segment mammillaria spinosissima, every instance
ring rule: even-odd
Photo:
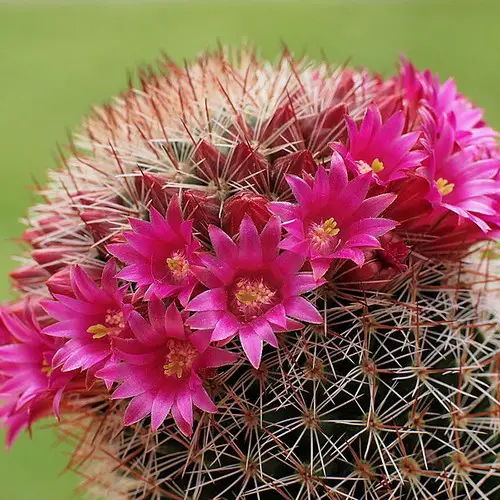
[[[70,146],[70,154],[42,192],[46,202],[31,208],[24,238],[30,248],[23,265],[10,276],[21,297],[2,308],[0,330],[0,415],[7,430],[7,445],[38,419],[56,414],[58,431],[76,444],[71,467],[83,475],[82,487],[95,497],[160,499],[301,498],[367,499],[386,498],[492,498],[499,492],[499,335],[497,239],[500,227],[500,158],[495,132],[484,123],[481,111],[456,91],[453,80],[445,82],[403,60],[398,75],[386,80],[370,72],[294,59],[287,51],[275,65],[262,61],[252,50],[220,50],[182,69],[166,58],[157,72],[141,72],[139,89],[131,87],[112,103],[94,111]]]

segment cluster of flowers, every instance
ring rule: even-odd
[[[420,72],[404,60],[399,76],[379,83],[372,100],[361,115],[340,117],[345,133],[341,140],[330,143],[326,159],[301,156],[293,165],[282,160],[289,194],[275,201],[258,192],[231,192],[225,203],[224,220],[215,218],[201,237],[196,220],[185,218],[183,191],[172,192],[165,214],[151,206],[143,220],[130,219],[128,230],[106,248],[105,264],[101,273],[75,265],[57,271],[57,278],[46,281],[51,301],[28,294],[15,303],[4,306],[0,313],[0,415],[8,429],[8,445],[36,420],[53,412],[58,417],[62,400],[106,388],[114,400],[130,399],[123,421],[128,426],[150,416],[152,430],[158,429],[170,414],[183,434],[190,435],[193,427],[193,406],[210,413],[217,410],[203,383],[214,369],[234,363],[241,349],[255,370],[259,367],[264,343],[278,349],[277,333],[300,330],[306,324],[320,324],[324,321],[311,292],[332,281],[332,267],[344,266],[343,279],[376,290],[407,269],[407,261],[414,242],[422,238],[421,253],[430,240],[433,252],[461,251],[477,241],[498,237],[500,225],[500,158],[495,132],[484,123],[481,111],[458,93],[452,80],[443,84],[429,72]]]

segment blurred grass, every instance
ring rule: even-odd
[[[342,4],[305,0],[288,3],[196,2],[110,5],[22,6],[0,4],[0,58],[2,70],[0,84],[0,185],[3,189],[0,205],[0,298],[9,298],[7,273],[14,265],[10,258],[18,249],[11,238],[19,235],[22,229],[18,221],[35,197],[26,187],[34,184],[33,178],[43,180],[45,171],[52,166],[56,142],[65,143],[66,131],[76,127],[91,105],[106,100],[125,86],[127,71],[141,64],[151,63],[162,49],[178,60],[193,57],[203,49],[214,46],[218,39],[227,44],[237,44],[244,38],[258,45],[266,56],[276,57],[282,39],[294,50],[319,58],[323,48],[331,59],[341,62],[352,56],[353,62],[384,73],[392,72],[401,51],[405,53],[419,65],[432,68],[444,77],[455,76],[461,89],[487,111],[487,118],[500,128],[500,70],[495,52],[500,46],[499,16],[500,4],[497,0],[418,0],[411,2],[375,2]],[[2,488],[0,498],[12,500],[65,500],[75,497],[76,478],[70,474],[58,477],[65,464],[64,449],[52,447],[54,439],[50,430],[37,430],[32,441],[24,435],[9,454],[0,453]]]

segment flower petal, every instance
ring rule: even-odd
[[[259,368],[261,361],[263,346],[263,342],[262,340],[251,327],[246,327],[240,331],[240,339],[243,349],[247,356],[250,362],[255,369]]]
[[[186,309],[189,311],[200,311],[221,310],[225,310],[227,302],[226,293],[223,288],[216,288],[201,293],[201,294],[193,298],[188,304]]]
[[[287,316],[311,323],[319,324],[323,322],[323,318],[314,306],[302,297],[291,297],[285,300],[284,305],[286,312]]]
[[[135,397],[134,397],[128,406],[124,416],[124,425],[131,425],[141,420],[148,415],[151,411],[152,404],[153,400],[153,396],[148,393],[144,393]]]
[[[151,410],[151,426],[153,430],[157,430],[163,423],[169,414],[173,404],[174,403],[175,393],[172,388],[160,390],[154,399]]]

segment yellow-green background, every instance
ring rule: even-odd
[[[500,67],[498,57],[500,46],[500,0],[424,0],[294,1],[229,1],[217,3],[200,1],[160,2],[135,1],[85,2],[70,1],[43,7],[40,1],[7,3],[0,1],[0,255],[0,300],[9,297],[7,273],[14,265],[10,258],[17,250],[11,239],[22,232],[18,220],[32,201],[34,195],[26,188],[34,184],[33,179],[44,179],[44,172],[53,165],[56,141],[64,144],[67,130],[76,127],[92,104],[104,101],[124,87],[128,70],[153,61],[162,49],[178,60],[192,57],[205,48],[214,46],[218,40],[231,45],[246,39],[259,45],[266,56],[275,57],[283,40],[295,51],[305,51],[318,58],[323,48],[332,59],[342,62],[351,56],[354,62],[385,73],[393,71],[400,52],[407,53],[418,65],[432,68],[445,77],[455,75],[461,89],[487,111],[487,118],[500,128]],[[32,440],[24,435],[9,454],[0,452],[0,500],[67,500],[78,496],[73,492],[78,479],[70,474],[58,475],[65,464],[65,449],[55,446],[51,430],[37,430]]]

